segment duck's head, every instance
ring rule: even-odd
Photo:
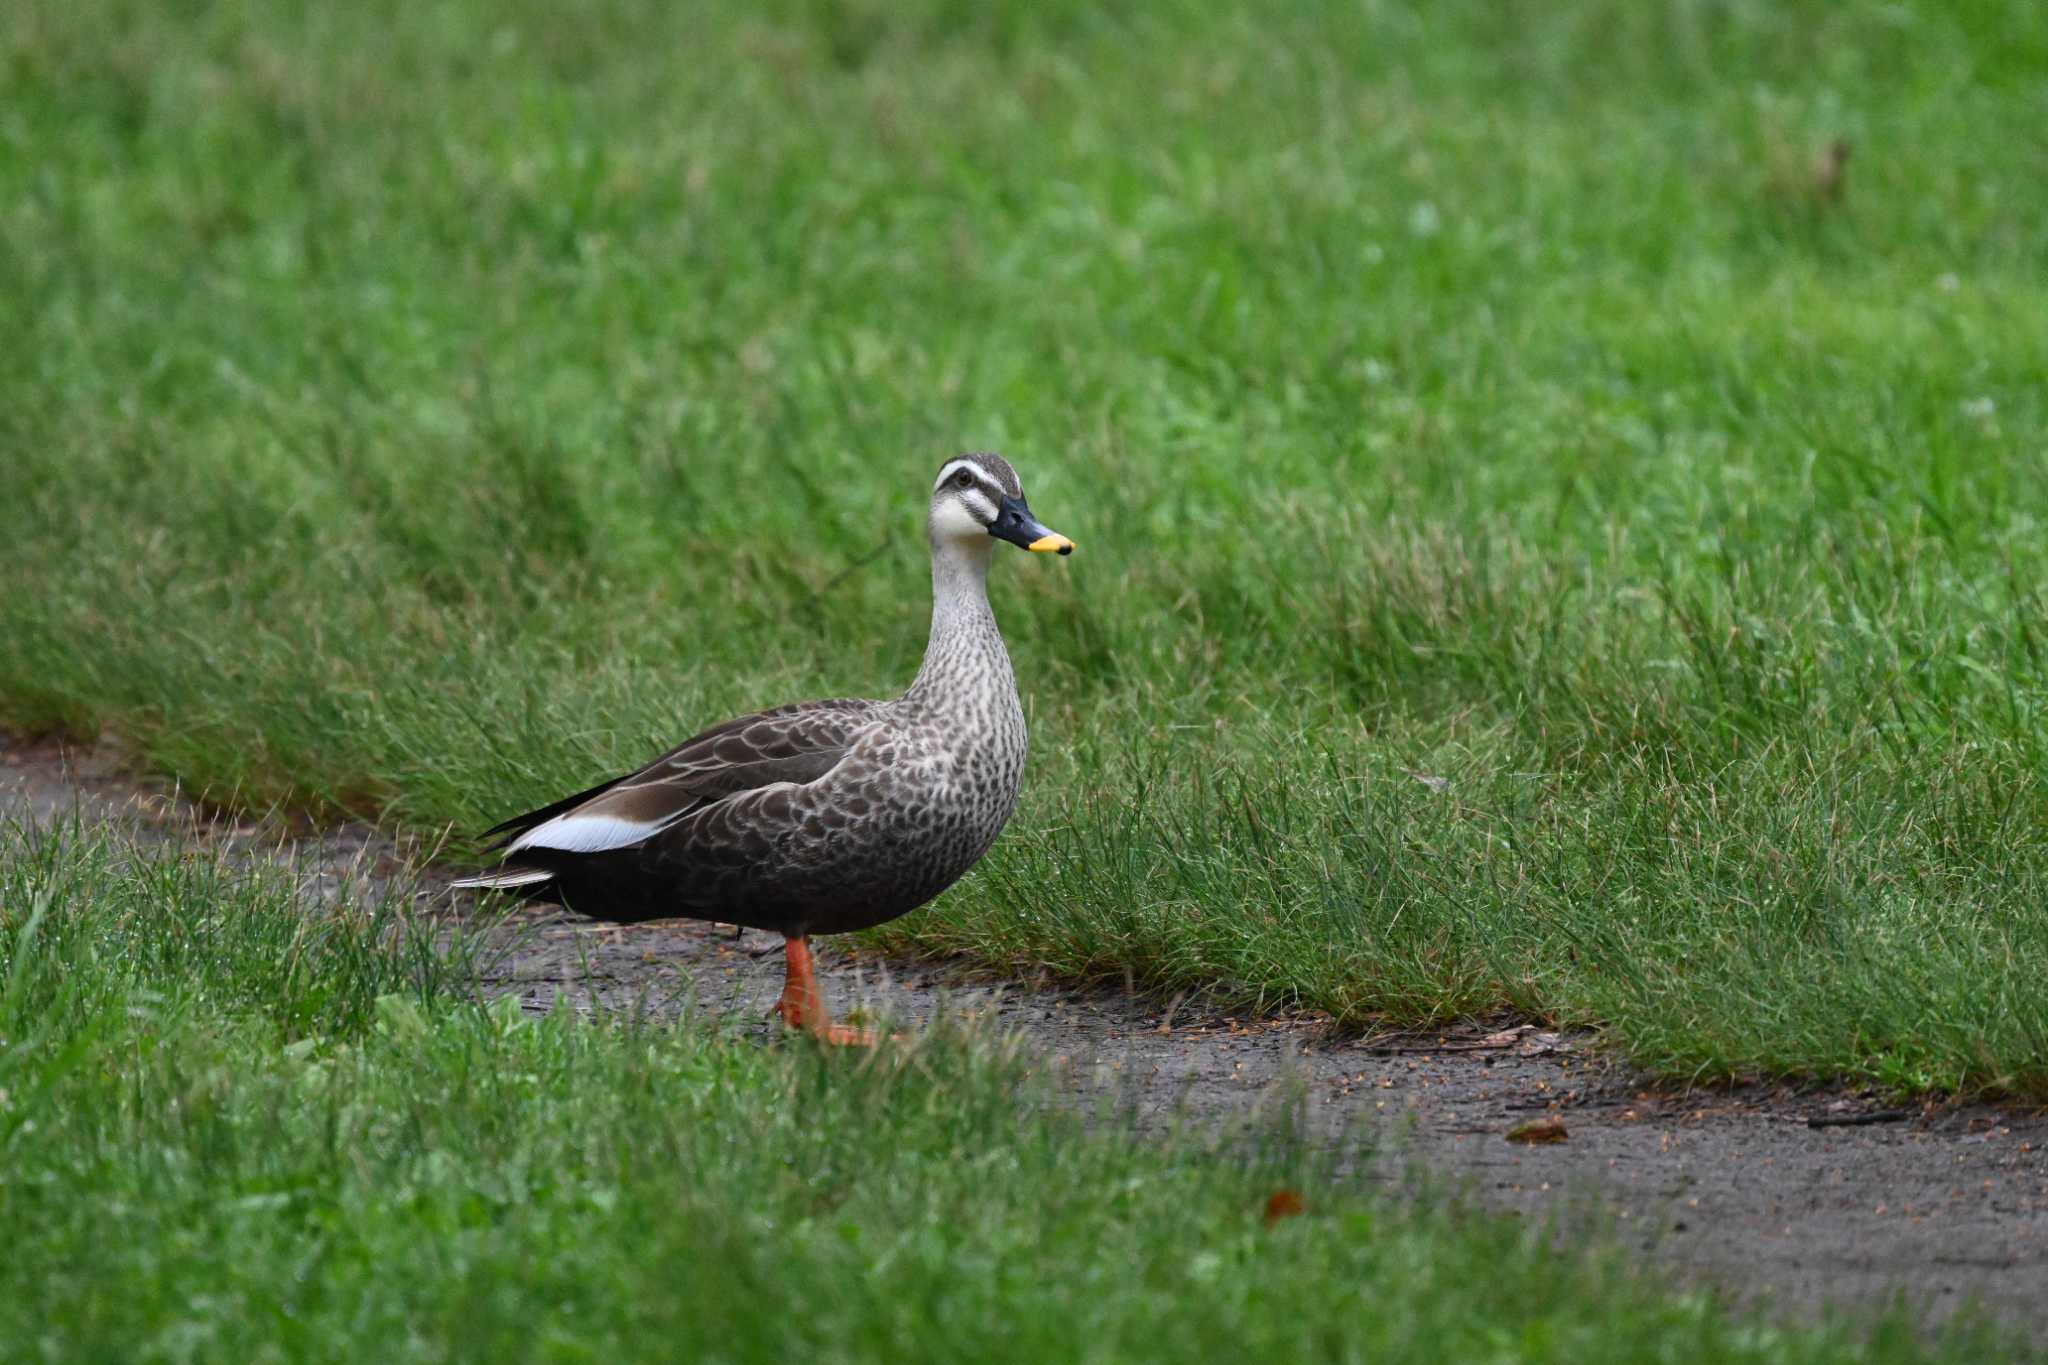
[[[935,547],[950,542],[986,545],[986,537],[995,537],[1032,551],[1071,554],[1074,542],[1037,521],[1030,510],[1015,470],[1003,457],[992,453],[968,453],[947,461],[934,483],[927,530]]]

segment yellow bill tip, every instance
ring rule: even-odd
[[[1070,554],[1075,547],[1073,542],[1066,537],[1057,533],[1049,533],[1030,543],[1026,548],[1034,552],[1055,552],[1061,554]]]

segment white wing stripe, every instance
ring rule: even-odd
[[[542,869],[518,869],[509,871],[488,872],[472,877],[455,880],[449,884],[456,888],[509,888],[533,884],[550,880],[556,875],[553,871]]]
[[[567,852],[588,853],[627,847],[640,842],[663,828],[666,822],[637,822],[604,815],[581,815],[571,812],[546,822],[526,832],[505,849],[508,855],[530,846]]]

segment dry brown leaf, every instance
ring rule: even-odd
[[[1300,1192],[1291,1188],[1281,1188],[1268,1197],[1265,1207],[1265,1219],[1269,1225],[1277,1222],[1284,1218],[1301,1215],[1305,1210],[1305,1202]]]
[[[1523,1035],[1534,1030],[1532,1025],[1519,1025],[1490,1034],[1479,1040],[1472,1046],[1480,1048],[1497,1048],[1511,1046],[1518,1042]]]
[[[1505,1135],[1508,1141],[1533,1144],[1562,1142],[1568,1140],[1568,1131],[1561,1117],[1555,1114],[1549,1114],[1511,1127]]]

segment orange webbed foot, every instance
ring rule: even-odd
[[[807,1016],[800,1007],[794,1007],[785,999],[777,1003],[772,1012],[781,1018],[786,1029],[791,1032],[808,1034],[824,1044],[834,1046],[872,1047],[876,1041],[876,1035],[872,1030],[834,1023],[821,1016]]]
[[[832,1046],[873,1047],[877,1041],[876,1033],[868,1029],[834,1024],[826,1027],[822,1033],[817,1035],[822,1043]]]

